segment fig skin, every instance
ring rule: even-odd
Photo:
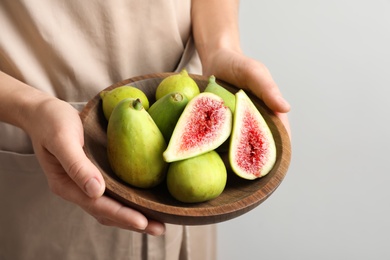
[[[167,177],[167,186],[170,193],[174,198],[182,202],[189,203],[195,203],[204,202],[218,197],[223,191],[226,185],[227,179],[227,170],[220,156],[214,151],[210,151],[210,152],[191,158],[171,163],[168,170]]]
[[[175,127],[178,120],[188,102],[188,98],[179,92],[173,92],[161,98],[152,104],[148,111],[154,121],[159,128],[162,133],[164,137],[166,142],[168,143],[170,139]]]
[[[269,173],[276,161],[276,148],[274,139],[272,133],[262,115],[247,95],[243,90],[240,90],[235,94],[236,98],[236,103],[234,116],[232,133],[230,137],[229,159],[231,167],[234,173],[240,177],[245,179],[252,180],[262,177]]]
[[[129,98],[121,101],[114,109],[109,119],[107,131],[107,154],[110,165],[113,171],[120,179],[133,186],[141,188],[151,188],[161,183],[165,178],[168,165],[163,159],[162,153],[166,148],[166,143],[163,136],[157,126],[142,105],[139,99],[133,99]]]
[[[146,110],[149,109],[149,101],[145,93],[141,90],[133,86],[125,85],[113,89],[111,90],[104,90],[100,92],[100,96],[102,100],[102,104],[104,116],[108,120],[113,110],[117,104],[124,99],[129,98],[135,98],[133,99],[139,98],[141,101],[143,106]]]
[[[167,148],[164,152],[163,156],[166,162],[172,162],[197,156],[215,149],[225,142],[230,136],[232,128],[232,114],[229,108],[225,106],[222,98],[212,93],[203,92],[196,96],[187,104],[178,121],[173,132]]]
[[[224,101],[225,105],[229,107],[233,114],[234,114],[235,108],[235,94],[234,94],[216,82],[216,77],[213,75],[211,75],[208,80],[208,84],[205,89],[204,92],[208,92],[213,93],[221,97]],[[217,148],[217,153],[229,152],[230,141],[228,138],[222,145]]]
[[[195,80],[192,79],[188,74],[187,70],[183,69],[180,73],[174,74],[167,77],[162,80],[157,87],[155,95],[156,99],[157,100],[172,92],[179,92],[186,96],[188,100],[190,100],[199,94],[200,90]]]
[[[235,110],[235,95],[217,83],[214,75],[212,75],[209,77],[208,84],[205,89],[204,92],[210,92],[215,94],[221,97],[224,101],[225,105],[229,107],[233,114]]]

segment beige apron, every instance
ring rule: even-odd
[[[111,0],[80,1],[76,0],[40,0],[34,1],[24,0],[1,0],[0,5],[0,70],[34,87],[67,101],[80,111],[86,102],[102,89],[120,80],[144,74],[168,71],[178,71],[185,66],[191,73],[201,73],[200,63],[193,46],[190,28],[190,1],[176,0]],[[200,259],[204,260],[216,258],[215,245],[215,225],[188,227],[167,224],[166,236],[154,237],[116,228],[103,226],[77,206],[54,195],[50,192],[44,175],[35,157],[28,137],[23,131],[13,126],[0,122],[0,260],[37,259],[83,259]]]

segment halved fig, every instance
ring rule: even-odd
[[[239,90],[236,94],[236,103],[234,116],[232,133],[230,138],[229,159],[232,169],[237,175],[245,179],[252,180],[266,175],[271,170],[275,163],[276,159],[276,151],[275,142],[272,133],[263,117],[255,106],[251,100],[243,90]]]
[[[232,128],[232,114],[229,108],[224,105],[223,99],[215,94],[203,92],[194,97],[187,105],[181,115],[176,125],[171,137],[167,148],[163,154],[165,161],[170,162],[186,159],[214,150],[224,142],[230,136]]]

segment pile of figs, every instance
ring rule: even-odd
[[[109,90],[104,90],[100,93],[104,114],[108,121],[107,134],[107,152],[108,160],[113,171],[120,179],[132,186],[145,189],[154,187],[165,181],[169,192],[178,201],[192,203],[208,201],[220,195],[225,188],[227,181],[227,167],[240,177],[249,180],[257,179],[267,174],[273,168],[276,158],[276,147],[271,131],[261,114],[243,90],[239,90],[234,94],[217,83],[215,76],[210,76],[207,87],[201,92],[195,80],[190,77],[184,68],[180,73],[171,74],[162,80],[157,87],[155,94],[156,101],[151,104],[144,92],[135,87],[126,85]],[[228,154],[228,162],[222,160],[221,153]]]

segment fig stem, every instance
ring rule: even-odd
[[[143,109],[143,106],[141,101],[138,97],[137,99],[135,99],[132,103],[133,108],[136,110],[138,110],[138,111]]]
[[[179,74],[183,76],[188,76],[188,73],[186,69],[185,68],[181,70]]]
[[[216,77],[213,75],[212,74],[209,78],[209,83],[216,83]]]
[[[173,101],[178,102],[182,101],[183,99],[183,95],[180,93],[175,93],[172,95]]]

